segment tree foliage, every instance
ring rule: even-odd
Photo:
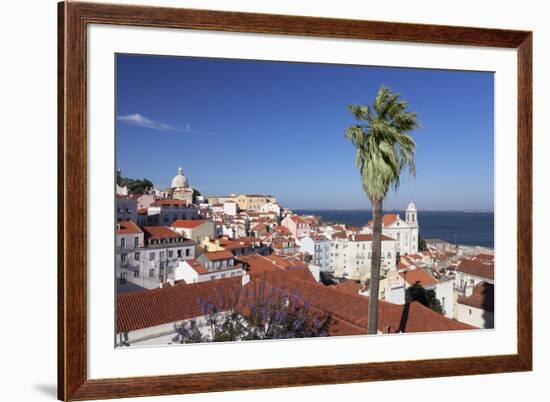
[[[231,341],[297,338],[327,336],[330,322],[330,315],[312,308],[299,292],[291,290],[285,286],[277,287],[263,281],[248,288],[236,290],[232,292],[220,292],[209,297],[197,300],[201,309],[204,324],[204,329],[198,337],[196,327],[186,322],[177,324],[177,341],[181,343],[200,342],[218,342]]]
[[[442,313],[443,309],[441,304],[439,300],[437,299],[435,291],[432,289],[426,290],[418,281],[406,290],[406,302],[409,303],[416,301],[433,310],[439,313]]]
[[[127,187],[130,194],[143,194],[150,190],[154,187],[153,183],[149,180],[145,178],[141,179],[135,179],[119,176],[117,178],[117,184],[122,187]]]
[[[419,126],[416,113],[407,110],[409,104],[382,84],[375,98],[372,105],[348,105],[348,109],[356,120],[356,124],[347,128],[344,136],[355,146],[355,166],[359,170],[362,187],[373,206],[373,235],[370,276],[372,283],[370,287],[370,299],[368,315],[368,334],[376,334],[378,326],[378,301],[381,259],[382,204],[391,186],[396,190],[399,186],[401,172],[407,167],[411,175],[415,176],[415,166],[414,157],[416,144],[408,133]]]
[[[427,251],[428,249],[427,244],[425,240],[422,236],[419,236],[418,241],[418,250],[421,251]]]
[[[390,187],[399,188],[401,170],[407,167],[411,175],[415,176],[415,167],[414,158],[416,143],[408,133],[419,127],[416,112],[407,111],[408,103],[401,98],[399,94],[392,92],[387,86],[381,86],[372,105],[348,105],[348,109],[356,119],[357,124],[349,127],[345,130],[345,137],[352,142],[356,150],[355,159],[355,164],[360,173],[363,188],[370,200],[384,200]]]

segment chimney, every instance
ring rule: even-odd
[[[250,276],[249,274],[245,274],[241,277],[242,281],[242,286],[245,286],[250,280]]]

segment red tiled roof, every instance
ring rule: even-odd
[[[184,285],[180,285],[147,291],[124,293],[117,296],[117,332],[125,332],[179,321],[203,315],[198,300],[210,298],[220,292],[237,292],[241,287],[241,277]],[[251,290],[244,293],[246,298],[255,296],[257,287],[267,284],[281,292],[297,293],[317,311],[331,315],[329,335],[346,335],[365,334],[368,321],[368,297],[348,294],[314,282],[300,279],[298,275],[308,269],[290,269],[280,271],[264,272],[261,278],[252,279],[244,288]],[[417,332],[473,329],[474,327],[449,319],[416,302],[406,305],[397,305],[379,300],[379,330],[383,332]],[[219,306],[221,312],[225,306]]]
[[[349,234],[348,239],[352,241],[372,241],[373,239],[373,235],[371,234],[357,234],[355,235],[350,235]],[[394,241],[394,239],[390,237],[383,235],[381,235],[381,240],[384,241]]]
[[[185,220],[179,219],[172,222],[170,226],[174,228],[178,228],[193,229],[198,227],[207,221],[205,220]]]
[[[203,315],[198,300],[204,300],[220,291],[235,289],[241,287],[241,277],[215,280],[190,284],[179,284],[173,287],[167,286],[151,290],[124,293],[117,295],[117,332],[126,332],[184,320]]]
[[[409,266],[408,262],[406,265],[402,260],[400,260],[397,265],[398,270],[399,269],[403,269],[408,267]]]
[[[494,255],[481,253],[472,258],[475,260],[489,262],[493,262],[494,260]]]
[[[136,234],[143,233],[141,229],[132,221],[128,220],[129,221],[125,221],[117,222],[117,225],[118,229],[116,229],[116,234]]]
[[[258,254],[252,254],[250,255],[237,257],[236,259],[247,264],[248,273],[253,277],[256,277],[265,272],[271,272],[283,269],[266,258]]]
[[[333,286],[331,286],[335,289],[348,294],[357,295],[362,286],[361,284],[353,280],[345,280]]]
[[[236,257],[236,259],[247,264],[248,272],[252,277],[258,277],[267,272],[284,271],[293,271],[290,275],[302,280],[316,282],[310,271],[302,261],[292,261],[292,259],[274,255],[266,256],[262,256],[258,254],[250,254],[252,255]]]
[[[151,205],[154,206],[171,205],[186,206],[188,205],[188,201],[184,200],[170,199],[160,199],[162,200],[157,200]]]
[[[279,225],[274,228],[274,231],[279,234],[286,234],[290,235],[291,234],[288,228],[284,226]]]
[[[190,259],[192,260],[186,260],[185,262],[191,266],[198,274],[204,274],[208,273],[208,270],[201,264],[195,259]]]
[[[481,309],[487,311],[494,312],[494,285],[486,282],[480,282],[474,287],[471,295],[467,297],[465,296],[460,296],[457,301],[458,303]]]
[[[265,256],[265,258],[283,268],[300,267],[307,267],[305,263],[302,261],[293,257],[292,258],[288,257],[284,257],[272,254],[272,255]]]
[[[485,264],[479,261],[465,259],[460,262],[457,268],[457,271],[469,274],[475,276],[492,280],[494,279],[494,264]]]
[[[399,215],[400,214],[384,214],[382,218],[382,225],[383,227],[388,226],[392,224],[400,218]],[[366,226],[371,227],[372,227],[373,223],[373,221],[371,220],[369,220]]]
[[[422,269],[418,268],[416,269],[401,272],[398,274],[402,277],[411,285],[416,284],[414,283],[419,282],[423,287],[427,287],[435,285],[438,281]]]
[[[306,221],[301,217],[297,215],[293,215],[295,216],[290,217],[290,219],[297,223],[304,224],[308,224],[308,222]]]
[[[392,224],[399,219],[399,215],[397,214],[385,214],[382,218],[382,223],[384,226],[388,226]]]
[[[182,235],[172,230],[166,226],[147,226],[142,228],[143,230],[149,238],[155,239],[174,238],[182,238]]]
[[[233,254],[229,251],[225,250],[221,250],[219,251],[205,252],[204,255],[208,260],[213,261],[222,260],[226,259],[233,258]]]
[[[379,330],[386,333],[389,327],[390,332],[415,332],[474,329],[474,327],[452,320],[416,302],[406,305],[397,305],[379,300]],[[348,294],[320,284],[298,280],[292,280],[291,284],[293,288],[300,292],[301,296],[313,306],[332,315],[333,317],[341,319],[363,328],[366,332],[368,321],[368,307],[369,299],[365,296]],[[267,279],[272,285],[275,280]]]

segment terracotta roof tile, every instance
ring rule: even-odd
[[[182,238],[182,235],[172,230],[166,226],[147,226],[142,228],[148,238],[156,239],[175,238]]]
[[[457,271],[465,273],[482,278],[494,280],[494,264],[486,264],[482,262],[468,259],[463,259],[457,267]]]
[[[139,292],[124,293],[117,296],[117,332],[125,332],[179,321],[203,315],[199,303],[199,299],[206,299],[219,292],[236,292],[241,286],[241,277],[191,284]],[[301,273],[305,269],[297,269],[268,272],[264,272],[261,278],[252,279],[245,287],[251,290],[265,282],[274,288],[298,294],[315,309],[331,316],[330,335],[353,335],[366,333],[368,318],[368,297],[357,295],[351,295],[317,283],[300,279],[296,274]],[[474,327],[449,319],[416,302],[406,305],[396,305],[383,301],[379,301],[379,330],[383,332],[417,332],[473,329]],[[251,291],[246,294],[255,294]]]
[[[157,200],[152,203],[152,206],[175,205],[178,206],[186,206],[188,205],[188,201],[184,200],[170,199],[159,199],[161,200]]]
[[[462,304],[488,311],[494,312],[494,285],[486,282],[480,282],[474,287],[471,295],[467,297],[463,296],[459,297],[457,301],[460,304]]]
[[[419,282],[423,287],[427,287],[435,285],[438,281],[436,279],[422,269],[420,268],[410,270],[401,272],[398,274],[407,281],[410,285],[416,284],[414,283]]]
[[[333,286],[331,286],[335,289],[345,293],[355,295],[359,294],[360,288],[361,290],[362,285],[353,280],[345,280]]]
[[[129,221],[125,221],[117,222],[117,225],[116,234],[138,234],[143,233],[141,229],[132,221],[128,220]]]
[[[202,224],[206,222],[206,220],[186,220],[178,219],[171,223],[170,227],[177,228],[193,229],[198,227],[202,225]]]
[[[232,253],[229,251],[225,250],[222,250],[218,251],[206,252],[202,255],[211,261],[215,261],[229,259],[234,257]]]

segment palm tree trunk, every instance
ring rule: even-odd
[[[381,247],[382,225],[382,200],[372,200],[373,214],[373,235],[371,261],[370,283],[368,313],[368,334],[376,334],[378,329],[378,302],[381,260]]]

